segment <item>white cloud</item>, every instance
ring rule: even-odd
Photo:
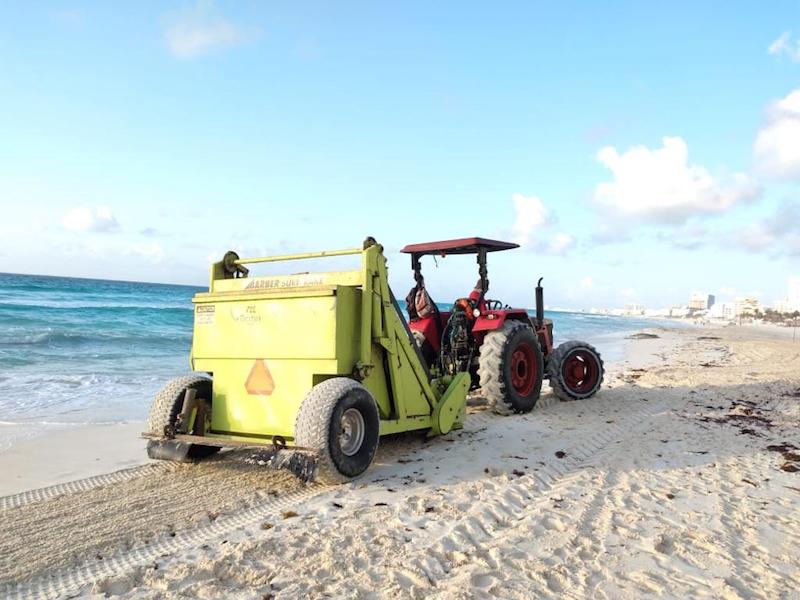
[[[553,235],[546,229],[557,220],[545,206],[541,199],[535,196],[527,196],[514,192],[512,199],[514,205],[515,219],[511,231],[511,240],[525,248],[548,254],[563,255],[576,244],[574,237],[568,233],[562,232]]]
[[[574,246],[575,241],[574,237],[566,233],[562,232],[555,235],[552,239],[549,245],[549,250],[551,254],[561,255],[565,254],[568,250]]]
[[[63,227],[72,231],[85,232],[98,232],[105,233],[117,231],[119,228],[119,224],[109,207],[105,206],[90,207],[85,205],[73,208],[64,215],[62,219],[62,223]]]
[[[754,147],[754,152],[756,163],[760,170],[768,175],[778,178],[787,179],[800,179],[800,88],[791,92],[784,98],[772,104],[767,111],[766,122],[757,135]]]
[[[729,244],[740,247],[747,251],[755,253],[767,252],[774,255],[800,256],[800,203],[794,202],[783,202],[773,215],[735,231],[728,236]]]
[[[130,247],[126,253],[142,257],[153,263],[160,263],[163,258],[163,250],[160,244],[156,241],[135,244]]]
[[[684,250],[695,250],[705,246],[709,243],[711,235],[707,229],[697,224],[688,223],[683,226],[669,231],[661,231],[655,237],[660,241],[669,244],[676,248]]]
[[[594,282],[592,277],[590,276],[586,276],[581,280],[580,285],[580,287],[584,289],[592,289],[594,286]]]
[[[247,41],[248,37],[240,28],[216,14],[212,0],[200,0],[192,7],[187,8],[176,14],[165,32],[167,45],[173,55],[180,58],[191,58],[206,54],[218,49],[239,45]]]
[[[737,231],[734,238],[739,245],[752,252],[759,252],[765,250],[773,245],[777,241],[775,237],[763,223],[753,223]]]
[[[611,244],[631,241],[631,233],[629,228],[623,227],[606,222],[601,222],[592,236],[592,242],[595,244]]]
[[[611,216],[660,223],[680,224],[693,216],[721,213],[740,203],[756,198],[760,193],[760,188],[743,174],[735,174],[729,184],[723,185],[714,178],[704,166],[688,164],[688,144],[680,137],[664,137],[662,148],[650,149],[644,146],[636,146],[621,154],[613,147],[604,147],[597,153],[597,160],[612,172],[614,181],[597,184],[594,195],[594,201]]]
[[[789,31],[783,33],[768,46],[768,55],[779,56],[785,56],[794,62],[800,62],[800,39],[792,40],[792,36]]]
[[[512,229],[512,238],[514,242],[524,246],[530,243],[532,235],[536,230],[547,223],[549,218],[548,212],[543,203],[537,196],[525,196],[516,192],[512,197],[515,213],[515,220]]]

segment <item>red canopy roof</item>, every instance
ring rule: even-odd
[[[427,255],[450,254],[472,254],[476,253],[482,248],[489,252],[518,248],[519,244],[476,237],[465,238],[407,245],[400,251],[405,253]]]

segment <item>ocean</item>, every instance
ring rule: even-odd
[[[183,286],[41,276],[0,274],[0,425],[58,425],[139,421],[145,419],[153,396],[166,381],[189,371],[189,354],[192,338],[192,296],[203,288]],[[623,338],[634,331],[659,324],[652,320],[549,311],[546,316],[554,320],[554,336],[557,343],[572,339],[583,339],[596,345],[607,361],[621,359]]]

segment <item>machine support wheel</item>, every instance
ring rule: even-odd
[[[563,400],[579,400],[586,399],[592,396],[600,389],[604,375],[604,365],[599,352],[590,344],[578,341],[568,341],[558,346],[549,358],[547,369],[551,388],[556,396]]]
[[[342,483],[363,473],[371,464],[378,447],[380,420],[377,404],[368,390],[358,382],[348,378],[336,377],[321,382],[313,387],[301,404],[295,423],[295,442],[297,446],[319,450],[316,480],[328,484]]]
[[[523,321],[506,321],[500,329],[487,333],[480,350],[478,374],[484,397],[492,404],[498,405],[502,402],[516,413],[526,413],[533,409],[540,395],[543,377],[543,355],[537,338],[532,328]]]
[[[174,427],[178,415],[181,411],[186,390],[192,388],[196,390],[196,397],[206,400],[210,404],[211,400],[212,380],[206,377],[197,375],[189,375],[171,380],[157,395],[151,407],[148,417],[148,431],[153,434],[163,436],[166,428]],[[150,440],[147,445],[148,456],[153,459],[170,460],[182,462],[189,462],[205,458],[214,454],[219,451],[220,447],[186,443],[168,439]]]

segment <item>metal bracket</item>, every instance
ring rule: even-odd
[[[411,255],[412,267],[413,272],[415,281],[418,286],[424,283],[424,279],[421,272],[421,268],[420,255],[415,253]]]
[[[450,382],[435,408],[433,412],[433,423],[429,435],[445,434],[452,430],[457,423],[462,423],[465,417],[466,395],[469,389],[470,377],[467,372],[459,372]]]
[[[182,434],[188,434],[191,421],[192,412],[197,408],[198,400],[196,397],[197,390],[190,387],[186,389],[180,414],[177,415],[175,423],[175,431]]]
[[[485,248],[480,248],[477,257],[477,262],[479,266],[479,273],[481,285],[481,290],[478,301],[476,303],[476,307],[479,306],[484,299],[489,286],[487,266],[487,253]]]
[[[362,381],[366,379],[369,375],[371,371],[375,366],[371,364],[366,364],[361,361],[359,361],[354,365],[352,373],[352,377],[358,381]]]
[[[240,258],[236,252],[228,251],[224,256],[222,262],[224,279],[233,278],[247,277],[249,273],[249,269],[238,263]]]

